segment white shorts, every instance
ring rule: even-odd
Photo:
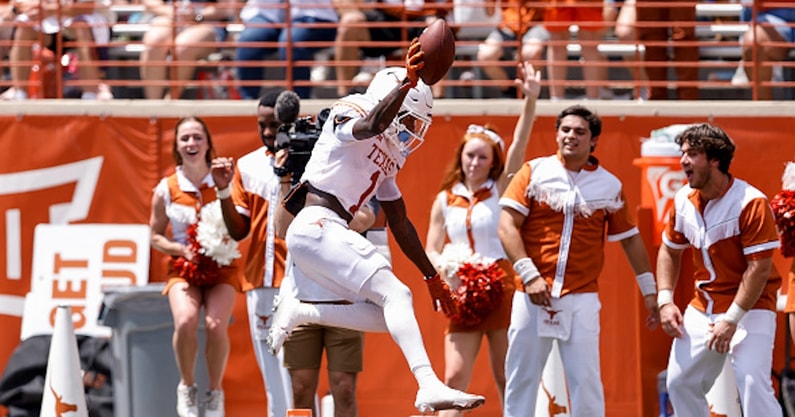
[[[330,209],[318,206],[310,206],[301,210],[292,222],[287,231],[286,242],[294,266],[300,273],[348,301],[354,302],[361,299],[358,295],[362,286],[381,268],[391,269],[390,264],[371,242],[360,234],[349,229],[346,222]]]
[[[90,14],[80,15],[68,18],[62,18],[60,25],[56,16],[52,16],[46,17],[42,22],[41,26],[35,29],[40,30],[47,34],[54,34],[59,32],[62,28],[69,28],[75,21],[82,21],[91,26],[94,40],[96,44],[107,44],[110,39],[110,19],[105,15],[101,13],[94,13]],[[31,20],[23,14],[16,17],[15,21],[22,22],[28,22]]]

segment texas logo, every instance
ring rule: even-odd
[[[554,310],[546,308],[542,309],[549,315],[549,319],[544,319],[544,324],[552,326],[556,326],[560,325],[560,321],[554,318],[559,312],[563,311],[561,310]]]
[[[63,399],[63,395],[58,395],[54,388],[50,384],[50,389],[56,401],[55,406],[56,417],[62,417],[65,413],[77,411],[77,405],[64,402]]]

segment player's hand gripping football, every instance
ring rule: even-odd
[[[441,309],[446,316],[451,316],[457,314],[457,306],[448,285],[441,279],[438,273],[431,277],[425,277],[425,282],[427,286],[432,300],[433,306],[435,311],[439,311]]]
[[[419,76],[418,71],[425,67],[424,58],[425,60],[425,54],[421,49],[419,38],[412,39],[412,41],[408,50],[405,63],[406,73],[406,78],[403,82],[403,88],[412,88],[416,86],[420,77]]]

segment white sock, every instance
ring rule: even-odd
[[[429,387],[435,385],[445,385],[438,378],[434,372],[430,364],[426,365],[423,365],[416,368],[412,368],[412,372],[420,388],[424,388]]]
[[[313,304],[301,302],[300,313],[303,317],[307,317],[308,322],[318,324],[325,326],[341,327],[366,332],[373,332],[384,333],[388,331],[387,325],[384,320],[383,308],[369,302],[358,302],[351,304]]]
[[[390,334],[401,350],[420,387],[439,382],[438,377],[433,373],[413,307],[413,301],[411,292],[390,270],[380,270],[363,285],[361,290],[360,295],[383,307],[383,317]]]
[[[94,92],[84,91],[81,96],[81,99],[88,100],[96,100],[97,98],[97,93]]]
[[[15,89],[14,94],[14,99],[17,100],[25,100],[29,97],[28,96],[27,92],[23,89]]]

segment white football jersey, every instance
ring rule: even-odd
[[[355,94],[340,99],[333,105],[302,177],[302,181],[310,182],[315,188],[336,196],[343,207],[352,215],[374,196],[380,201],[394,201],[402,196],[395,182],[395,176],[405,162],[405,158],[398,147],[386,137],[386,132],[368,139],[358,140],[352,136],[352,127],[355,121],[365,116],[377,103],[367,95]]]

